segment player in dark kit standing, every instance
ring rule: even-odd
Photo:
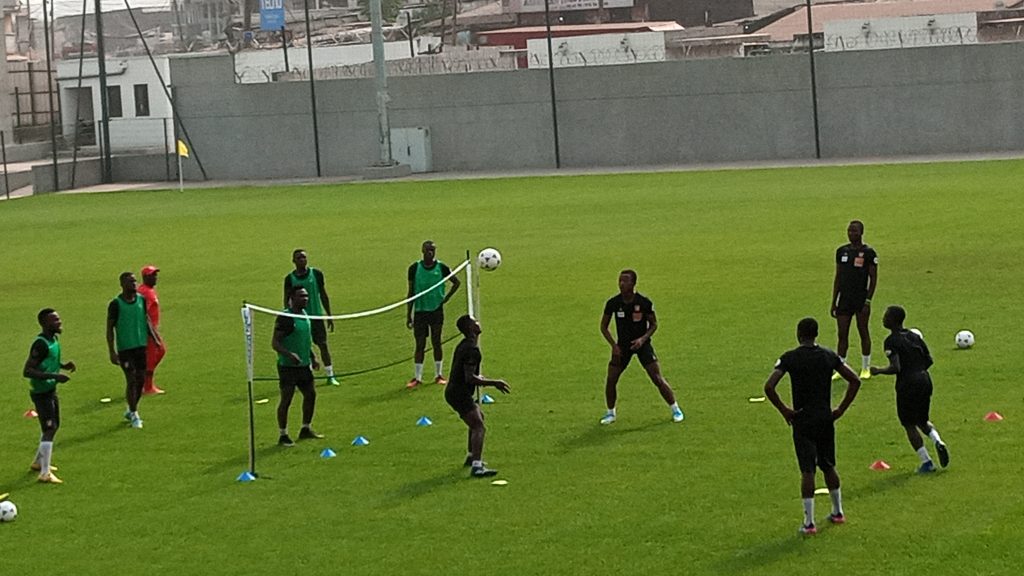
[[[435,287],[407,305],[407,327],[413,330],[415,343],[414,358],[414,377],[405,385],[409,390],[422,384],[427,335],[430,335],[432,352],[435,365],[435,383],[445,385],[447,382],[443,376],[442,332],[444,320],[443,307],[458,290],[461,284],[456,276],[449,277],[452,287],[450,292],[446,293],[444,283]],[[450,267],[435,258],[436,247],[433,241],[427,240],[422,245],[423,258],[410,266],[408,270],[408,297],[410,298],[436,285],[451,274]]]
[[[127,410],[124,416],[131,424],[131,428],[142,429],[143,422],[138,413],[138,404],[142,395],[147,367],[146,351],[149,339],[153,340],[156,346],[162,346],[162,340],[147,316],[144,298],[137,293],[137,278],[130,272],[123,272],[119,277],[122,292],[109,303],[107,312],[106,337],[110,361],[122,368],[126,381],[126,393]]]
[[[323,272],[318,269],[308,266],[308,258],[306,252],[302,249],[295,249],[292,258],[295,269],[284,278],[284,307],[288,308],[292,288],[301,286],[305,289],[308,295],[309,302],[306,308],[308,314],[314,316],[331,316],[330,300],[326,290]],[[321,353],[328,384],[336,386],[341,384],[334,375],[332,360],[327,341],[327,330],[334,331],[334,323],[331,319],[326,320],[326,329],[324,320],[311,319],[312,339],[319,349]]]
[[[457,320],[456,325],[465,338],[457,345],[453,357],[450,375],[445,392],[445,400],[459,415],[469,428],[468,437],[468,452],[465,464],[471,466],[471,477],[485,477],[497,475],[497,471],[487,468],[482,459],[485,434],[484,415],[473,396],[478,386],[492,386],[506,394],[510,392],[510,387],[505,381],[484,378],[479,374],[482,357],[478,344],[478,336],[482,331],[478,322],[468,315],[464,315]]]
[[[896,374],[895,382],[897,413],[901,425],[905,428],[908,440],[921,459],[919,473],[929,473],[936,470],[921,435],[921,431],[934,441],[941,467],[949,465],[949,450],[929,418],[930,404],[933,387],[928,369],[933,363],[928,347],[921,336],[902,327],[907,313],[901,306],[889,306],[883,316],[883,326],[891,331],[884,343],[884,349],[890,363],[886,368],[870,367],[872,374]]]
[[[818,324],[814,318],[805,318],[798,323],[797,330],[798,347],[785,353],[777,362],[764,387],[765,395],[792,427],[793,441],[801,474],[801,493],[805,517],[799,532],[814,535],[817,531],[814,521],[815,466],[821,469],[832,501],[832,511],[828,519],[837,525],[845,522],[841,498],[840,479],[835,469],[835,451],[834,422],[844,414],[854,400],[860,388],[860,379],[833,351],[817,346]],[[831,374],[837,370],[848,383],[846,395],[836,409],[831,408]],[[780,398],[776,388],[786,373],[790,374],[793,407],[786,405]]]
[[[36,410],[42,432],[38,449],[30,468],[39,472],[38,482],[58,484],[64,483],[52,472],[57,469],[51,463],[54,437],[60,425],[60,415],[59,402],[56,389],[58,383],[65,383],[69,381],[69,376],[60,373],[61,369],[75,373],[76,367],[74,362],[62,362],[60,344],[58,336],[62,331],[62,322],[57,312],[51,308],[45,308],[38,313],[37,320],[43,330],[33,342],[23,370],[24,377],[29,379],[31,390],[30,395]]]
[[[299,439],[317,439],[325,437],[311,430],[311,422],[315,412],[316,392],[312,370],[318,369],[319,364],[312,350],[313,343],[311,322],[308,318],[285,316],[277,316],[272,341],[272,347],[278,354],[277,366],[279,377],[280,399],[277,411],[277,418],[280,430],[279,445],[291,448],[295,445],[289,435],[287,427],[288,412],[297,387],[303,396],[302,413],[302,425],[299,435]],[[291,291],[288,308],[284,311],[294,314],[307,314],[305,308],[309,302],[309,293],[301,286],[294,286]]]
[[[605,390],[607,411],[600,420],[600,424],[610,424],[616,421],[617,382],[635,354],[663,398],[670,407],[673,421],[681,422],[685,417],[677,402],[672,389],[661,373],[659,363],[650,340],[658,326],[653,304],[650,299],[635,291],[637,276],[635,271],[626,269],[620,273],[618,282],[620,294],[608,300],[605,306],[600,328],[602,334],[611,347],[611,359],[609,363]],[[616,323],[617,340],[612,338],[608,327],[613,316]]]
[[[864,226],[860,220],[854,220],[849,223],[847,231],[849,243],[838,248],[836,252],[836,267],[832,293],[830,314],[837,320],[838,335],[837,352],[845,363],[849,346],[849,332],[853,317],[856,317],[862,352],[862,365],[860,376],[861,380],[870,378],[871,343],[869,325],[871,300],[877,287],[877,274],[878,256],[874,249],[862,241]],[[839,379],[838,372],[832,378]]]

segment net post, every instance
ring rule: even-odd
[[[468,249],[466,252],[466,261],[470,263],[466,266],[467,286],[467,312],[469,316],[475,319],[476,315],[474,307],[473,272],[472,273],[473,266],[470,257],[470,253]]]
[[[254,401],[254,338],[252,316],[247,303],[243,302],[243,306],[241,310],[246,342],[247,380],[249,437],[248,442],[248,449],[249,473],[256,477],[255,464],[256,455],[255,446]]]

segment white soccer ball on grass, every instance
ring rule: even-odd
[[[964,349],[971,348],[975,342],[975,336],[970,330],[961,330],[956,334],[955,339],[956,346],[960,349]]]
[[[18,513],[17,506],[12,502],[8,501],[0,502],[0,522],[11,522],[17,517]]]

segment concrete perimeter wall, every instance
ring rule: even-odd
[[[806,54],[556,70],[559,130],[563,167],[658,165],[814,158],[812,107],[808,59]],[[816,55],[822,155],[834,158],[1024,150],[1024,42]],[[435,171],[549,168],[554,166],[553,135],[547,71],[541,70],[389,78],[392,127],[429,126]],[[307,177],[316,175],[308,83],[293,82],[251,85],[235,84],[229,56],[172,58],[171,77],[183,120],[211,179],[247,179]],[[317,81],[316,85],[323,176],[352,175],[379,159],[373,79]],[[194,159],[186,163],[186,178],[200,177]]]

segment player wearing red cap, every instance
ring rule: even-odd
[[[141,271],[143,282],[138,288],[138,292],[145,299],[146,313],[154,330],[159,331],[160,313],[159,297],[156,290],[159,268],[152,265],[146,265]],[[154,384],[154,374],[166,351],[166,346],[163,340],[158,343],[151,337],[147,340],[146,355],[146,370],[143,391],[145,395],[163,394],[166,392]]]

